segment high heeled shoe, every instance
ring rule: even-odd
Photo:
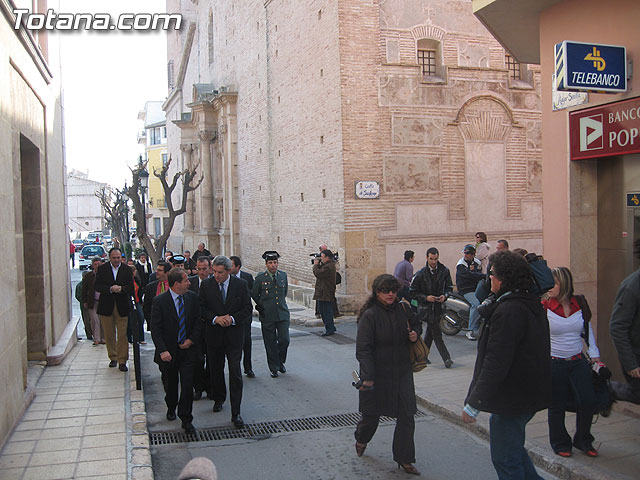
[[[365,450],[367,445],[366,443],[362,444],[362,443],[356,441],[355,446],[357,456],[360,457],[362,456]]]
[[[402,464],[398,462],[398,466],[399,470],[400,468],[404,470],[408,474],[420,476],[422,474],[411,464]]]

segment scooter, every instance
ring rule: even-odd
[[[441,331],[447,335],[455,335],[463,329],[468,329],[470,312],[471,306],[463,296],[456,292],[447,295],[446,299],[442,306],[443,310],[441,314],[439,322]]]

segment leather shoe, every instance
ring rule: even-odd
[[[239,415],[233,415],[231,420],[236,428],[242,428],[245,424],[241,416]]]
[[[270,374],[272,378],[277,378],[278,376],[278,372],[276,371],[271,371],[271,374]]]
[[[255,374],[253,371],[254,370],[247,370],[246,372],[245,370],[245,375],[249,378],[255,378],[256,375]]]
[[[325,332],[320,335],[323,337],[330,336],[334,334],[334,332]]]
[[[200,391],[195,391],[193,395],[193,400],[196,401],[200,400],[202,397],[202,392]]]
[[[110,360],[109,367],[112,368],[113,368],[117,366],[118,365],[116,360],[112,360],[111,362]]]
[[[451,368],[452,364],[453,366],[453,361],[450,359],[446,359],[444,362],[445,368]]]
[[[176,419],[176,414],[174,410],[167,410],[166,416],[167,420],[172,421]]]
[[[195,434],[196,431],[194,427],[191,422],[183,422],[182,425],[183,430],[184,428],[185,433],[191,435]]]
[[[121,364],[119,365],[119,369],[121,372],[125,372],[128,371],[128,366],[127,368],[126,364]]]
[[[282,373],[286,373],[286,369],[284,364],[282,364],[279,369],[279,372]]]
[[[221,402],[215,402],[213,408],[213,412],[220,412],[222,409],[223,403]]]

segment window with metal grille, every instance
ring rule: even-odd
[[[505,64],[509,72],[509,77],[512,79],[521,80],[521,67],[520,63],[516,61],[513,57],[508,54],[505,54]]]
[[[436,73],[436,50],[427,50],[419,49],[417,51],[418,59],[418,63],[421,67],[421,71],[423,76],[434,76]]]

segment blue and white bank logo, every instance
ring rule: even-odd
[[[627,88],[627,70],[626,51],[625,47],[564,41],[555,46],[555,59],[557,86],[557,90],[608,92],[624,92]]]

